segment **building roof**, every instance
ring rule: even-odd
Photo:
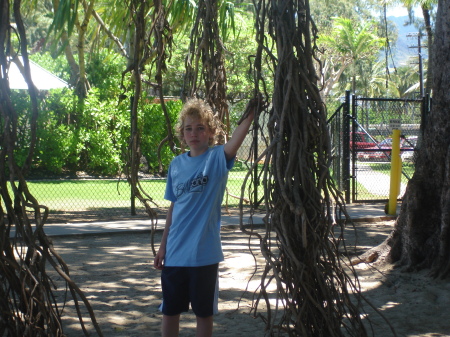
[[[29,60],[32,80],[34,84],[38,90],[46,90],[60,88],[69,87],[69,84],[32,61]],[[14,62],[11,62],[9,70],[9,85],[11,89],[28,89],[26,82],[17,66]]]

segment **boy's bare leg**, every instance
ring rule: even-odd
[[[177,337],[179,334],[179,329],[180,315],[171,316],[165,315],[163,315],[162,324],[162,337]]]
[[[197,322],[196,337],[210,337],[212,336],[213,328],[213,316],[205,317],[198,317],[197,315]]]

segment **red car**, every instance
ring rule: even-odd
[[[361,149],[372,147],[374,146],[374,142],[367,133],[361,132],[357,132],[353,133],[353,131],[350,135],[350,148]]]
[[[391,161],[392,138],[387,138],[382,141],[376,145],[364,149],[370,151],[366,151],[358,152],[357,156],[358,160],[373,161]],[[408,137],[408,139],[402,137],[400,140],[400,149],[401,151],[406,149],[413,150],[415,145],[417,141],[417,137]]]

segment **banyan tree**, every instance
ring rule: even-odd
[[[62,317],[64,305],[54,293],[56,285],[48,270],[54,271],[65,284],[68,299],[72,297],[83,332],[87,334],[86,325],[82,317],[90,319],[96,332],[102,336],[91,306],[85,295],[70,277],[69,268],[53,247],[51,240],[46,236],[43,228],[49,213],[48,207],[39,203],[29,190],[25,178],[30,168],[34,153],[38,112],[37,91],[31,79],[27,48],[27,40],[20,10],[21,1],[14,1],[13,11],[15,24],[15,30],[10,20],[10,0],[0,0],[0,112],[1,116],[0,181],[1,204],[0,209],[0,309],[0,336],[63,336]],[[19,122],[11,100],[8,76],[10,62],[17,62],[27,83],[31,104],[28,119]],[[30,135],[27,157],[21,163],[16,156],[19,123],[30,126]],[[19,47],[15,49],[14,40],[20,41]],[[23,64],[17,57],[18,53],[23,57]]]
[[[340,214],[347,214],[340,194],[330,176],[331,148],[326,122],[327,110],[320,97],[317,74],[319,52],[315,43],[318,32],[311,18],[308,0],[254,0],[256,51],[249,58],[249,72],[254,78],[254,90],[251,96],[258,112],[252,132],[254,146],[247,159],[250,165],[244,186],[252,186],[250,192],[243,188],[242,198],[252,200],[252,211],[264,211],[265,230],[251,230],[249,226],[241,226],[243,231],[258,238],[265,263],[253,311],[261,314],[266,323],[266,335],[286,334],[292,336],[368,336],[362,317],[363,302],[355,272],[342,255],[345,246],[341,229],[349,220],[340,221]],[[85,333],[79,301],[83,303],[89,314],[97,333],[101,335],[89,302],[70,277],[69,269],[53,248],[43,229],[48,213],[47,207],[39,203],[28,190],[25,177],[33,156],[36,121],[38,110],[28,68],[26,38],[20,15],[20,1],[15,1],[14,11],[24,64],[24,73],[27,80],[32,104],[29,124],[32,129],[28,157],[22,166],[18,165],[14,153],[17,121],[9,99],[8,64],[11,55],[10,36],[14,33],[9,22],[10,0],[0,0],[0,110],[2,122],[0,191],[3,203],[0,208],[1,260],[0,335],[33,336],[62,335],[61,313],[52,292],[52,283],[45,270],[49,265],[65,280],[78,312]],[[192,26],[190,55],[186,58],[186,79],[183,95],[205,97],[223,123],[228,126],[228,109],[226,99],[226,71],[223,57],[225,50],[219,34],[218,15],[218,0],[204,0],[197,3],[198,12]],[[153,16],[148,16],[149,1],[128,1],[135,25],[134,55],[127,69],[133,76],[131,108],[132,124],[137,120],[137,102],[141,96],[141,83],[146,64],[156,63],[155,85],[162,101],[163,74],[172,37],[162,1],[153,2]],[[148,203],[152,199],[140,190],[136,172],[139,155],[139,132],[132,125],[128,177],[136,197],[146,205],[149,216],[155,216]],[[168,122],[168,137],[162,141],[173,147],[171,126]],[[266,144],[262,150],[257,147],[262,143]],[[11,236],[12,227],[16,234]]]
[[[249,104],[255,105],[259,112],[253,128],[253,149],[246,160],[254,164],[249,167],[247,178],[253,188],[249,191],[243,186],[241,200],[252,200],[252,210],[262,210],[265,214],[265,232],[249,230],[249,226],[240,226],[244,232],[258,237],[265,265],[254,309],[257,313],[261,302],[267,310],[262,316],[268,329],[260,334],[274,335],[284,333],[293,336],[367,336],[366,329],[361,319],[362,301],[355,272],[342,258],[343,240],[337,214],[345,213],[340,194],[334,185],[329,170],[331,159],[330,143],[326,121],[326,108],[321,100],[316,72],[318,51],[315,43],[317,32],[310,15],[308,1],[259,1],[254,3],[257,50],[250,57],[249,72],[254,78],[254,91]],[[200,1],[196,19],[191,34],[191,54],[187,57],[186,96],[203,94],[223,123],[226,109],[226,73],[222,61],[223,46],[217,33],[217,1]],[[265,144],[265,151],[258,150],[261,138]],[[259,184],[263,186],[263,193],[257,194]],[[273,285],[277,289],[274,293],[268,289]],[[268,91],[273,87],[273,94]]]
[[[254,200],[254,207],[262,207],[265,214],[265,232],[248,230],[246,225],[240,226],[244,231],[259,238],[262,255],[266,260],[254,310],[258,311],[262,303],[267,313],[262,315],[267,325],[267,335],[275,335],[280,332],[293,336],[366,336],[367,332],[361,318],[362,305],[358,283],[353,271],[342,258],[340,251],[344,246],[337,214],[345,211],[341,198],[330,176],[330,142],[326,121],[326,108],[321,100],[316,72],[318,51],[316,45],[317,30],[310,16],[308,0],[285,0],[280,1],[260,1],[256,3],[256,34],[258,49],[254,57],[253,68],[256,88],[264,92],[268,81],[273,81],[273,95],[264,94],[271,107],[260,114],[253,131],[254,145],[261,139],[266,140],[266,149],[261,153],[249,171],[249,179],[260,182],[264,191],[259,200]],[[276,292],[267,290],[274,285]]]

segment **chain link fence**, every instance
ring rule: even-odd
[[[415,149],[420,146],[421,120],[429,107],[422,108],[421,100],[391,100],[359,98],[355,97],[351,104],[348,96],[348,104],[343,103],[329,119],[329,129],[331,137],[333,153],[332,173],[339,189],[348,195],[347,202],[386,200],[389,194],[388,185],[390,166],[390,124],[393,119],[400,119],[402,127],[402,146],[403,174],[401,196],[408,180],[414,172],[414,163]],[[78,172],[76,177],[54,179],[50,178],[32,179],[28,180],[30,191],[40,204],[47,206],[50,211],[49,222],[86,221],[127,218],[148,218],[143,205],[135,198],[135,215],[131,214],[132,197],[130,185],[124,177],[112,178],[101,178],[89,176],[82,172]],[[224,209],[234,209],[239,205],[242,187],[251,162],[255,161],[266,147],[266,141],[261,138],[257,145],[258,149],[257,155],[249,156],[253,143],[254,135],[249,134],[239,150],[234,168],[230,172],[223,203]],[[162,217],[170,204],[164,197],[166,178],[139,172],[139,182],[145,193],[151,197],[154,208]],[[244,204],[259,194],[259,187],[248,179]],[[346,145],[355,141],[371,143],[371,146],[355,146],[346,151]],[[256,190],[256,195],[249,194]],[[351,134],[355,135],[354,141]]]
[[[387,200],[389,197],[391,168],[392,130],[394,126],[401,130],[400,144],[402,165],[402,175],[399,198],[402,198],[408,182],[415,170],[415,153],[421,142],[421,128],[424,106],[424,100],[410,99],[384,99],[362,98],[354,96],[352,111],[352,132],[356,141],[356,136],[360,136],[361,146],[354,146],[352,150],[353,201],[357,202]]]
[[[364,98],[351,95],[348,90],[340,106],[332,113],[327,122],[331,138],[332,152],[332,162],[331,171],[336,184],[343,193],[347,203],[356,202],[368,202],[385,201],[389,198],[390,188],[391,155],[392,145],[392,129],[394,125],[401,130],[401,144],[402,174],[399,198],[401,199],[405,191],[407,183],[415,171],[415,158],[421,142],[422,131],[431,103],[429,96],[422,99],[402,99]]]
[[[123,218],[148,218],[144,207],[136,197],[135,202],[135,215],[131,214],[132,195],[130,185],[124,177],[110,178],[100,178],[90,176],[83,172],[77,172],[77,178],[61,178],[55,179],[49,178],[31,179],[27,180],[30,191],[40,204],[48,207],[50,211],[48,222],[89,221]],[[240,201],[241,190],[248,167],[246,163],[252,140],[250,134],[244,141],[233,168],[230,172],[226,192],[224,197],[223,206],[229,208],[236,208]],[[171,202],[164,199],[164,195],[166,184],[166,178],[139,172],[139,183],[144,192],[152,198],[152,205],[159,215],[164,215]]]

